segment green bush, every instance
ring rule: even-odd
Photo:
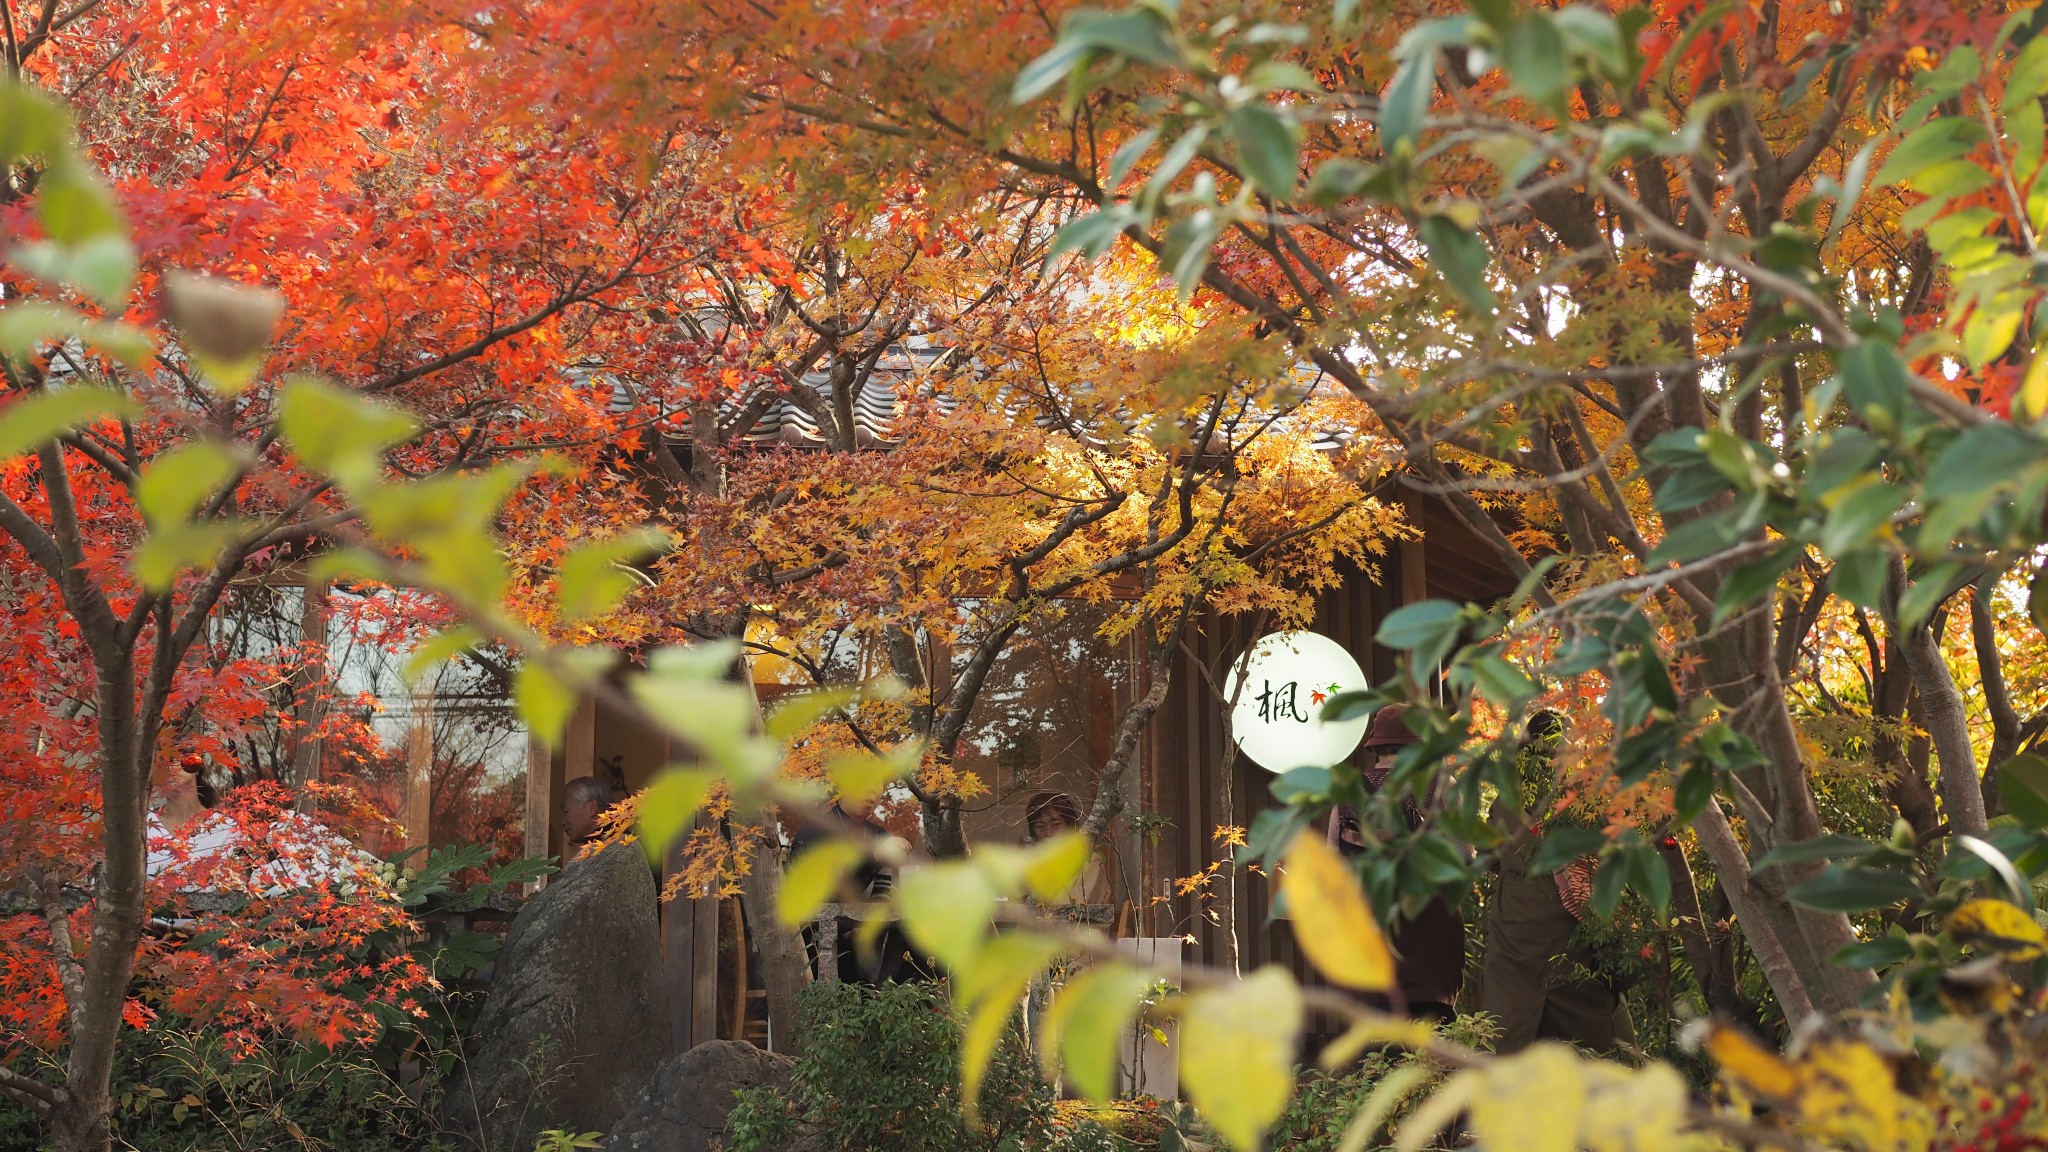
[[[360,1152],[426,1152],[437,1147],[431,1115],[376,1062],[370,1049],[359,1045],[332,1050],[277,1038],[251,1052],[230,1052],[218,1034],[184,1021],[161,1018],[150,1027],[123,1032],[112,1087],[117,1145],[156,1152],[210,1152],[214,1150],[323,1148]],[[45,1135],[39,1122],[23,1108],[0,1109],[0,1148],[41,1148]]]
[[[1442,1083],[1445,1071],[1426,1058],[1404,1050],[1370,1051],[1351,1066],[1332,1072],[1310,1069],[1299,1074],[1296,1091],[1268,1140],[1268,1147],[1296,1152],[1332,1152],[1340,1146],[1345,1130],[1380,1084],[1396,1069],[1420,1065],[1427,1074],[1409,1089],[1367,1145],[1373,1148],[1388,1143],[1389,1131]],[[1493,1019],[1483,1014],[1461,1015],[1440,1028],[1446,1038],[1467,1047],[1489,1049],[1498,1032]]]
[[[929,985],[892,985],[880,989],[841,983],[820,983],[805,991],[801,1006],[798,1059],[789,1091],[758,1089],[743,1092],[727,1124],[729,1152],[774,1152],[802,1133],[822,1152],[1101,1152],[1130,1147],[1093,1122],[1069,1116],[1056,1118],[1052,1092],[1040,1079],[1014,1032],[999,1045],[982,1090],[980,1131],[970,1129],[962,1116],[959,1061],[960,1029],[941,990]]]

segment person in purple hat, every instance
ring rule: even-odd
[[[1397,958],[1396,982],[1408,1012],[1420,1018],[1451,1020],[1464,975],[1466,927],[1460,909],[1439,895],[1412,918],[1398,920],[1392,927],[1389,942]],[[1377,792],[1385,786],[1401,748],[1421,742],[1405,723],[1406,705],[1386,705],[1375,714],[1361,748],[1361,770],[1367,790]],[[1328,834],[1331,844],[1349,856],[1363,850],[1356,810],[1342,804],[1331,812]],[[1412,797],[1403,801],[1403,813],[1411,831],[1422,826],[1422,812]],[[1434,779],[1428,793],[1434,795]]]

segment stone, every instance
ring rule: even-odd
[[[532,1149],[541,1131],[607,1132],[623,1118],[657,1067],[670,1055],[670,1026],[653,876],[638,845],[615,845],[592,857],[571,863],[518,912],[498,959],[493,984],[465,1046],[467,1057],[450,1084],[441,1110],[444,1128],[477,1152]]]
[[[794,1068],[794,1060],[741,1041],[721,1040],[700,1044],[661,1064],[628,1113],[610,1132],[605,1152],[713,1152],[722,1147],[721,1133],[736,1102],[735,1094],[742,1089],[765,1086],[786,1091]]]

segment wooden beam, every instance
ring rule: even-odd
[[[523,853],[530,858],[549,855],[549,833],[554,805],[552,782],[552,757],[546,743],[529,735],[528,747],[524,836]],[[536,892],[545,886],[546,878],[542,877],[533,883],[532,890]]]
[[[692,1046],[718,1039],[718,994],[719,899],[714,895],[690,898],[687,904],[693,923],[692,943],[693,965],[690,992],[690,1030]]]
[[[660,904],[660,921],[672,1051],[678,1054],[692,1046],[693,989],[696,925],[694,910],[695,900],[684,896]],[[681,869],[680,838],[664,857],[664,881]]]
[[[595,749],[596,701],[594,696],[585,695],[579,702],[567,725],[564,748],[564,781],[595,775]]]
[[[408,850],[424,847],[430,844],[433,754],[433,685],[428,681],[413,691],[406,755],[407,775],[404,825]]]

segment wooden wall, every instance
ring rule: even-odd
[[[1224,964],[1228,956],[1227,929],[1199,897],[1170,895],[1173,879],[1196,874],[1221,856],[1212,837],[1221,824],[1248,827],[1259,810],[1278,806],[1267,788],[1274,775],[1225,745],[1221,705],[1192,661],[1186,655],[1176,662],[1168,698],[1148,737],[1134,808],[1166,819],[1155,843],[1135,846],[1142,865],[1141,936],[1189,936],[1185,951],[1189,963]],[[1377,567],[1376,578],[1358,571],[1320,600],[1313,628],[1351,650],[1374,683],[1395,672],[1395,654],[1372,641],[1379,621],[1400,604],[1431,597],[1484,602],[1509,594],[1516,583],[1484,544],[1439,506],[1418,503],[1410,506],[1409,519],[1423,531],[1420,539],[1399,544]],[[1289,924],[1269,922],[1271,885],[1263,876],[1245,875],[1238,880],[1236,920],[1239,962],[1245,972],[1267,963],[1284,964],[1306,983],[1322,983],[1299,954]],[[1250,621],[1207,618],[1191,636],[1189,647],[1219,678],[1229,661],[1256,639]]]

